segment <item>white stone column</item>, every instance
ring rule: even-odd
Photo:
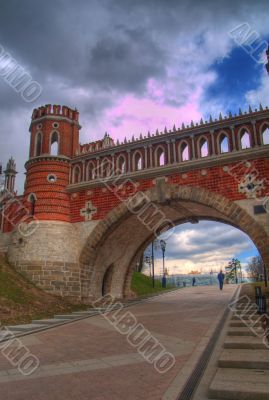
[[[175,139],[172,139],[171,142],[172,142],[173,156],[173,163],[177,163],[176,148]]]
[[[128,172],[132,172],[131,157],[131,150],[129,149],[127,149],[128,159]]]
[[[210,130],[211,141],[212,147],[211,146],[212,150],[212,156],[215,156],[216,154],[214,135],[214,130],[212,130],[214,129]]]
[[[150,168],[154,167],[153,166],[153,153],[152,144],[149,145],[150,151]]]
[[[192,148],[192,159],[196,159],[196,153],[195,148],[194,135],[190,135]]]
[[[233,150],[231,151],[235,151],[237,150],[236,147],[235,134],[234,127],[232,124],[230,127],[232,134],[232,138]]]
[[[113,152],[111,155],[112,159],[112,163],[111,161],[112,167],[112,171],[110,171],[110,176],[115,176],[116,167],[115,166],[115,155]]]
[[[167,160],[169,165],[170,163],[171,165],[171,154],[170,141],[165,142],[167,143],[167,148],[168,160]]]
[[[254,147],[257,147],[258,145],[257,134],[256,123],[255,121],[251,121],[253,129],[254,143]]]
[[[85,160],[82,160],[82,181],[84,182],[86,180],[85,173]]]
[[[101,176],[100,165],[100,157],[98,157],[96,158],[97,162],[97,166],[96,173],[97,176],[95,177],[99,178]]]
[[[144,168],[147,169],[148,167],[148,157],[147,150],[147,146],[144,146],[144,155],[145,153]]]

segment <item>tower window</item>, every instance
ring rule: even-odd
[[[43,133],[39,132],[36,137],[36,145],[35,156],[37,156],[37,157],[41,155],[42,147],[42,134]]]
[[[53,132],[52,136],[51,137],[51,155],[54,155],[55,156],[59,154],[59,136],[57,132]]]

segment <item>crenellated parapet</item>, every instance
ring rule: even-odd
[[[76,109],[72,109],[66,106],[56,105],[47,104],[47,105],[39,107],[38,109],[34,109],[32,115],[32,121],[39,119],[46,116],[50,116],[63,117],[67,118],[71,120],[78,121],[79,119],[79,113]]]
[[[169,131],[166,127],[162,133],[158,129],[154,134],[140,135],[136,140],[133,136],[131,140],[124,139],[122,143],[118,141],[115,143],[111,141],[109,146],[105,147],[101,141],[88,144],[80,147],[81,152],[73,157],[71,161],[72,169],[70,180],[72,187],[98,184],[100,179],[111,175],[130,175],[138,177],[145,177],[169,173],[178,168],[188,169],[229,160],[236,160],[248,153],[250,158],[254,157],[257,153],[268,152],[269,136],[269,109],[260,105],[258,110],[250,108],[246,113],[239,109],[238,115],[231,114],[214,119],[210,116],[209,121],[200,120],[200,124],[192,121],[189,126],[182,124],[181,128],[174,127]]]

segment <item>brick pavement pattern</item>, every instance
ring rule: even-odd
[[[226,285],[222,293],[216,286],[188,288],[160,296],[127,309],[134,314],[138,321],[175,356],[176,362],[173,368],[164,374],[159,374],[152,365],[145,361],[127,341],[125,336],[118,333],[112,325],[101,315],[35,334],[23,337],[22,341],[40,361],[40,367],[31,376],[24,376],[8,362],[2,353],[3,349],[0,345],[0,398],[7,400],[33,399],[38,400],[136,400],[141,399],[154,400],[158,399],[167,400],[175,399],[175,393],[193,367],[189,361],[197,359],[209,339],[236,289],[235,285]]]

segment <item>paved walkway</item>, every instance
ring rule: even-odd
[[[161,374],[156,371],[153,365],[149,363],[128,343],[126,335],[122,335],[102,316],[97,316],[22,338],[22,342],[40,361],[40,367],[31,375],[23,376],[4,356],[0,350],[0,398],[7,400],[105,400],[158,400],[174,400],[208,341],[224,310],[234,294],[236,286],[227,285],[221,293],[217,287],[204,287],[186,288],[170,294],[163,295],[148,302],[133,306],[124,310],[133,313],[138,321],[170,352],[175,356],[175,365],[168,372]]]

